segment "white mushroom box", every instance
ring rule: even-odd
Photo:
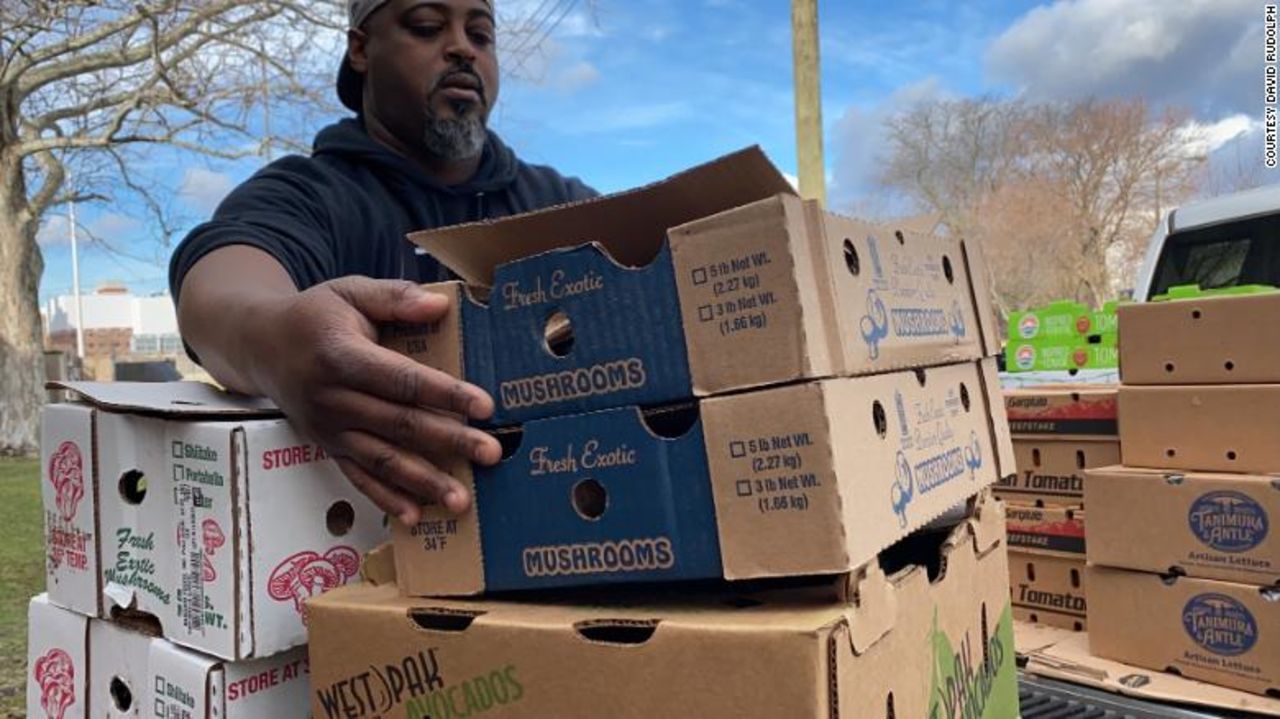
[[[266,717],[303,717],[308,711],[309,664],[305,647],[264,658],[230,663],[191,651],[128,627],[94,619],[51,605],[43,594],[29,603],[29,637],[27,685],[27,716],[33,719],[86,719],[90,717],[160,717],[164,719],[260,719]]]
[[[357,577],[362,554],[387,538],[385,515],[350,485],[322,449],[300,436],[269,403],[225,394],[203,383],[64,383],[80,400],[44,408],[44,494],[49,598],[53,603],[98,617],[140,612],[158,619],[164,638],[227,660],[269,656],[306,642],[305,600]]]

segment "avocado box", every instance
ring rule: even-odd
[[[45,406],[42,417],[42,488],[45,523],[47,585],[51,602],[91,616],[149,615],[159,622],[163,637],[230,661],[270,655],[305,643],[304,599],[355,577],[363,553],[387,537],[384,514],[357,491],[315,445],[300,437],[269,403],[226,394],[200,383],[57,383],[79,399]]]
[[[702,579],[746,579],[843,573],[859,567],[889,545],[969,499],[1014,468],[993,359],[864,377],[823,380],[710,398],[686,405],[646,411],[631,407],[537,420],[498,433],[507,455],[496,467],[472,469],[462,461],[450,469],[475,491],[473,509],[461,517],[429,504],[416,525],[391,522],[400,587],[412,596],[472,595],[487,591]]]
[[[1126,466],[1163,469],[1268,474],[1280,472],[1280,384],[1252,385],[1121,386],[1119,394],[1120,428],[1123,462]]]
[[[486,389],[496,401],[492,426],[622,406],[650,406],[774,384],[976,360],[1000,352],[979,244],[846,219],[799,199],[759,148],[741,151],[637,190],[504,219],[414,233],[410,238],[463,280],[427,286],[452,298],[448,316],[431,325],[384,326],[380,339],[386,346]]]
[[[266,658],[229,662],[191,651],[125,626],[92,618],[52,605],[43,594],[30,602],[28,613],[27,716],[66,719],[136,716],[197,719],[250,719],[306,716],[309,668],[305,646]]]
[[[1005,404],[1011,432],[1016,436],[1054,436],[1061,435],[1094,437],[1103,436],[1114,437],[1117,433],[1117,387],[1102,385],[1048,385],[1004,390]]]
[[[1280,293],[1269,287],[1246,287],[1223,291],[1200,292],[1192,288],[1175,288],[1166,301],[1124,305],[1118,312],[1124,339],[1120,351],[1122,382],[1135,385],[1280,383]]]
[[[1273,697],[1280,695],[1280,598],[1280,589],[1197,578],[1170,576],[1090,565],[1088,573],[1090,592],[1090,650],[1098,656],[1160,671],[1173,671],[1185,677]]]
[[[1085,513],[1082,507],[1039,507],[1006,503],[1006,521],[1008,529],[1008,544],[1011,550],[1028,550],[1047,553],[1059,553],[1070,556],[1083,557],[1086,550]]]
[[[951,530],[887,553],[852,575],[809,586],[732,591],[734,587],[655,595],[592,593],[589,605],[564,599],[536,601],[420,599],[403,596],[392,583],[349,585],[310,602],[312,716],[321,719],[389,717],[551,717],[571,719],[676,717],[806,718],[865,717],[972,717],[1014,719],[1018,714],[1011,613],[1003,582],[1006,569],[999,507],[989,501]]]
[[[1280,478],[1274,475],[1179,472],[1116,466],[1090,470],[1085,497],[1090,509],[1090,562],[1101,565],[1154,572],[1177,572],[1190,576],[1252,584],[1280,586],[1280,531],[1270,525],[1280,514]]]
[[[1038,506],[1080,506],[1084,500],[1085,469],[1119,463],[1121,451],[1120,443],[1114,439],[1018,437],[1013,439],[1013,443],[1017,472],[1002,479],[996,487],[996,494],[1009,502]]]
[[[1086,628],[1088,608],[1085,574],[1085,559],[1082,555],[1073,557],[1011,548],[1009,552],[1009,583],[1013,605],[1037,614],[1035,622],[1069,629],[1080,630]]]

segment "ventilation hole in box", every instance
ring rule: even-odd
[[[1186,576],[1186,571],[1182,568],[1172,564],[1163,574],[1165,576],[1174,578]]]
[[[1267,696],[1276,699],[1280,699],[1280,689],[1274,688],[1269,688],[1265,692]]]
[[[887,437],[887,419],[883,405],[878,400],[873,402],[873,408],[872,417],[874,427],[877,433],[882,439]]]
[[[961,404],[965,412],[969,412],[971,409],[971,401],[969,392],[966,384],[962,382],[960,385],[960,392],[959,390]]]
[[[900,245],[905,245],[905,237],[902,231],[898,230],[895,230],[894,234]]]
[[[390,515],[384,512],[382,516],[381,524],[383,528],[387,528],[390,523]]]
[[[1081,398],[1080,394],[1077,392],[1073,392],[1070,396],[1072,402],[1080,402]]]
[[[1166,373],[1173,373],[1175,370],[1175,365],[1170,362],[1164,365],[1164,370],[1165,368]]]
[[[409,618],[419,627],[427,630],[449,632],[461,632],[469,628],[476,618],[484,614],[484,612],[439,608],[415,608],[408,611]]]
[[[1034,466],[1038,468],[1042,466],[1041,459],[1041,453],[1039,448],[1032,448],[1032,462]]]
[[[1171,458],[1176,457],[1176,450],[1173,448],[1168,448],[1165,452],[1166,457]]]
[[[1182,676],[1182,672],[1175,666],[1170,665],[1165,667],[1163,671],[1167,673],[1172,674],[1176,676]]]
[[[952,265],[948,256],[944,255],[942,259],[942,267],[944,276],[949,284],[954,284],[954,275]]]
[[[1081,585],[1079,570],[1074,568],[1070,570],[1070,580],[1072,587],[1078,589]]]
[[[571,502],[576,512],[585,519],[593,521],[598,520],[606,511],[608,504],[608,497],[606,489],[595,479],[586,479],[578,482],[573,488],[571,494]]]
[[[1237,458],[1237,453],[1233,450],[1226,452],[1226,458],[1230,461],[1235,461]]]
[[[765,603],[755,598],[741,596],[725,599],[723,603],[726,605],[736,609],[747,609],[761,606]]]
[[[124,501],[129,504],[136,505],[141,504],[145,498],[147,491],[147,480],[141,471],[134,469],[125,472],[121,477],[118,484],[119,493]]]
[[[896,719],[896,712],[894,696],[893,692],[889,692],[886,698],[886,714],[885,712],[886,719]]]
[[[556,357],[564,357],[568,355],[574,346],[575,340],[572,323],[568,316],[561,310],[556,310],[547,319],[544,331],[544,338],[547,350]]]
[[[344,500],[340,500],[329,507],[326,513],[326,526],[330,534],[336,537],[344,536],[351,531],[355,521],[354,508],[350,503]]]
[[[1073,626],[1074,630],[1078,632],[1084,630],[1084,626],[1083,622],[1077,620],[1073,622]]]
[[[1026,565],[1026,572],[1028,580],[1032,582],[1036,581],[1036,576],[1034,563],[1028,562]]]
[[[654,436],[669,439],[677,439],[688,434],[700,417],[698,404],[691,403],[643,411],[641,418],[645,426]]]
[[[499,443],[501,448],[501,460],[508,460],[516,454],[522,444],[523,436],[523,429],[518,427],[505,428],[492,433]]]
[[[1029,615],[1030,622],[1034,624],[1041,623],[1038,617],[1038,613],[1032,612]]]
[[[921,387],[925,387],[927,383],[927,378],[925,370],[920,368],[918,368],[913,370],[914,375],[917,382]]]
[[[133,705],[133,695],[131,690],[125,681],[117,676],[112,678],[109,684],[109,693],[113,703],[117,710],[123,712],[127,712],[131,710]]]
[[[1076,454],[1076,463],[1078,469],[1085,469],[1086,465],[1086,458],[1083,450],[1077,450],[1075,454]]]
[[[1191,312],[1193,319],[1201,319],[1202,313],[1200,309],[1195,309]]]
[[[847,268],[851,275],[856,276],[860,275],[860,259],[855,247],[849,238],[843,240],[843,252]]]
[[[574,629],[582,637],[593,642],[624,645],[643,645],[654,635],[660,620],[639,621],[635,620],[600,620],[588,622],[580,622],[574,625]]]
[[[1234,366],[1235,366],[1233,361],[1228,360],[1224,364],[1225,370],[1229,372],[1234,370]]]

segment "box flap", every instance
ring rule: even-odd
[[[1088,651],[1088,634],[1015,622],[1015,632],[1018,653],[1026,658],[1025,671],[1031,674],[1080,684],[1122,695],[1157,701],[1169,701],[1224,709],[1280,715],[1280,700],[1268,698],[1173,675],[1134,667],[1118,662],[1095,657]]]
[[[379,585],[394,584],[396,580],[396,570],[393,543],[389,541],[378,546],[366,553],[360,571],[362,580],[373,585]]]
[[[147,414],[188,418],[215,417],[253,418],[281,416],[280,410],[268,399],[229,393],[202,382],[187,381],[151,383],[145,382],[71,382],[55,381],[46,384],[46,388],[69,390],[95,406],[108,411]]]
[[[794,194],[794,190],[758,146],[749,147],[646,186],[590,200],[553,207],[499,220],[478,222],[410,234],[410,239],[467,282],[492,286],[494,269],[499,265],[542,252],[598,241],[621,264],[637,266],[647,264],[656,254],[670,227],[782,193]]]

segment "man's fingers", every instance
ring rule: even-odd
[[[449,305],[449,298],[442,294],[430,292],[418,284],[404,280],[376,280],[365,277],[349,276],[328,282],[329,287],[344,300],[372,322],[406,322],[417,323],[432,322],[443,316]]]
[[[392,444],[381,438],[362,431],[347,431],[338,436],[342,456],[352,459],[371,477],[384,485],[396,487],[416,496],[440,503],[455,514],[463,512],[470,506],[471,498],[467,488],[424,458]]]
[[[410,526],[416,524],[420,518],[420,510],[417,502],[403,492],[378,482],[354,461],[345,457],[334,457],[339,468],[357,490],[370,499],[376,506]]]
[[[494,401],[483,389],[372,343],[339,350],[345,355],[334,362],[342,371],[341,383],[353,389],[399,404],[426,407],[479,420],[488,419],[494,412]]]
[[[483,465],[496,464],[501,458],[502,449],[499,441],[487,433],[469,426],[453,417],[411,405],[397,404],[366,396],[353,396],[350,401],[342,403],[353,407],[347,413],[347,426],[374,433],[394,445],[434,458],[457,458]]]

